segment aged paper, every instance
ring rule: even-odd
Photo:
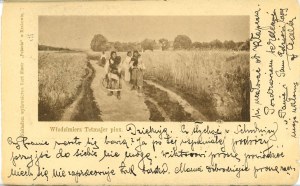
[[[3,157],[2,178],[5,184],[94,185],[281,185],[290,185],[296,183],[299,173],[299,140],[300,22],[300,10],[296,0],[278,1],[273,0],[259,1],[254,0],[204,1],[171,1],[142,1],[24,2],[10,1],[4,2],[2,22],[2,106],[3,128],[2,139]]]

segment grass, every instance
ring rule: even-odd
[[[59,120],[65,108],[74,101],[80,90],[83,78],[87,72],[86,70],[87,64],[86,54],[82,53],[62,52],[44,52],[40,51],[39,54],[38,66],[39,74],[38,80],[39,86],[39,106],[38,110],[39,114],[39,121],[46,121]]]

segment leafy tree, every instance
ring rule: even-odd
[[[248,40],[250,39],[246,40],[243,44],[239,46],[239,50],[243,50],[248,51],[250,50],[250,40]]]
[[[212,48],[219,49],[223,47],[223,43],[219,40],[217,39],[210,42]]]
[[[141,51],[142,51],[142,48],[141,43],[133,43],[134,50]]]
[[[141,44],[139,43],[133,42],[129,42],[127,43],[121,43],[122,47],[122,51],[124,51],[124,52],[136,50],[141,51]]]
[[[174,43],[173,45],[175,50],[178,49],[190,49],[192,45],[192,41],[191,40],[188,36],[184,35],[179,35],[174,39]]]
[[[236,42],[235,45],[235,50],[240,50],[240,47],[245,43],[243,42]]]
[[[212,48],[211,47],[210,43],[206,42],[203,42],[202,44],[203,48],[208,49]]]
[[[103,35],[99,34],[98,34],[94,36],[91,42],[90,46],[93,51],[103,51],[107,50],[109,46],[108,45],[108,41]]]
[[[194,42],[192,45],[193,48],[196,49],[202,49],[203,48],[203,44],[200,42]]]
[[[234,50],[236,46],[236,43],[233,41],[232,40],[228,41],[226,41],[228,40],[224,41],[223,45],[225,49],[230,50]]]
[[[168,40],[164,38],[160,39],[159,40],[159,44],[160,42],[163,51],[168,49],[170,46],[170,44]]]
[[[114,43],[114,48],[118,51],[124,51],[124,44],[118,41]]]
[[[153,51],[154,47],[155,49],[156,44],[155,40],[147,39],[146,39],[142,41],[141,44],[141,48],[144,50],[149,50]]]

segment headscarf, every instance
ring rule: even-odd
[[[112,55],[117,53],[115,52],[117,51],[111,51],[110,57],[112,60]]]
[[[133,57],[136,57],[134,54],[137,53],[137,59],[138,58],[141,56],[137,50],[136,50],[133,52]]]

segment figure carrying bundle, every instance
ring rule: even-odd
[[[105,65],[105,67],[106,77],[108,81],[107,88],[109,91],[108,96],[111,96],[115,93],[113,92],[117,92],[117,98],[120,99],[121,99],[121,91],[122,87],[121,80],[121,57],[116,55],[118,54],[114,51],[112,51],[110,57],[110,58]]]

